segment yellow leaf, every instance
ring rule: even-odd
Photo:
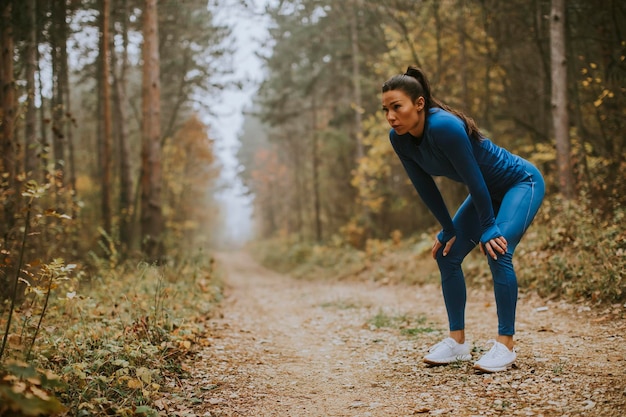
[[[8,342],[11,347],[18,348],[22,345],[22,338],[20,335],[16,334],[9,334],[7,338]]]
[[[11,390],[15,393],[20,394],[24,392],[26,388],[26,384],[23,382],[19,381],[14,384]]]
[[[136,376],[142,381],[146,384],[151,384],[152,380],[152,375],[151,371],[147,368],[143,367],[140,367],[136,369]]]
[[[34,377],[30,377],[26,378],[26,381],[34,385],[41,385],[41,380],[39,376],[32,376]]]
[[[127,381],[127,386],[132,389],[138,389],[142,388],[143,384],[142,383],[139,379],[131,379]]]
[[[43,390],[34,386],[31,387],[31,392],[37,397],[44,401],[48,401],[50,398],[49,394]]]

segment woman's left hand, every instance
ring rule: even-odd
[[[507,250],[507,242],[503,235],[501,236],[490,240],[484,244],[480,244],[481,253],[485,254],[485,253],[495,260],[497,260],[497,255],[498,253],[503,255]]]
[[[437,253],[441,247],[444,247],[443,254],[443,256],[447,256],[450,250],[456,239],[456,236],[453,236],[445,245],[440,242],[436,237],[435,242],[431,250],[431,254],[434,260],[435,259],[436,261],[436,257]]]

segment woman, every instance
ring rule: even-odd
[[[424,359],[427,364],[438,365],[471,360],[470,347],[465,338],[465,321],[466,289],[461,263],[468,253],[478,244],[487,258],[493,279],[498,321],[498,334],[491,348],[473,365],[477,370],[485,372],[503,371],[511,367],[517,357],[514,349],[515,317],[518,288],[512,258],[517,245],[539,209],[545,192],[545,185],[541,174],[531,163],[494,144],[482,134],[471,118],[441,103],[432,96],[427,78],[419,68],[409,67],[405,74],[393,76],[382,86],[382,105],[387,120],[391,126],[390,141],[420,197],[442,226],[432,248],[432,256],[437,262],[440,270],[443,295],[449,322],[449,337],[432,347]],[[446,176],[467,186],[469,194],[452,219],[432,176]]]

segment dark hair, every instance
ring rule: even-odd
[[[485,137],[479,129],[476,123],[472,118],[457,110],[452,108],[433,97],[431,93],[430,85],[425,75],[421,69],[410,65],[404,74],[395,75],[383,84],[382,89],[382,93],[393,90],[400,90],[406,93],[414,103],[420,96],[425,98],[425,108],[428,115],[428,109],[435,107],[440,108],[457,116],[464,122],[468,136],[473,139],[480,141]]]

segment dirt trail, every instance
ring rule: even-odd
[[[532,296],[523,296],[518,306],[517,367],[509,372],[494,374],[477,374],[469,363],[440,367],[426,367],[421,360],[427,348],[445,335],[445,314],[439,286],[416,287],[351,281],[334,282],[297,280],[264,269],[243,253],[221,253],[217,260],[226,270],[226,292],[221,318],[212,320],[210,345],[202,350],[191,363],[193,377],[185,383],[185,397],[194,414],[200,416],[395,416],[426,415],[463,416],[495,415],[548,416],[626,416],[626,355],[624,306],[616,306],[601,313],[560,302],[548,302]],[[486,340],[493,338],[496,327],[495,311],[490,290],[472,290],[468,297],[467,324],[468,339],[475,345],[475,360]],[[412,330],[413,336],[400,330],[402,316],[409,319],[404,326]]]

